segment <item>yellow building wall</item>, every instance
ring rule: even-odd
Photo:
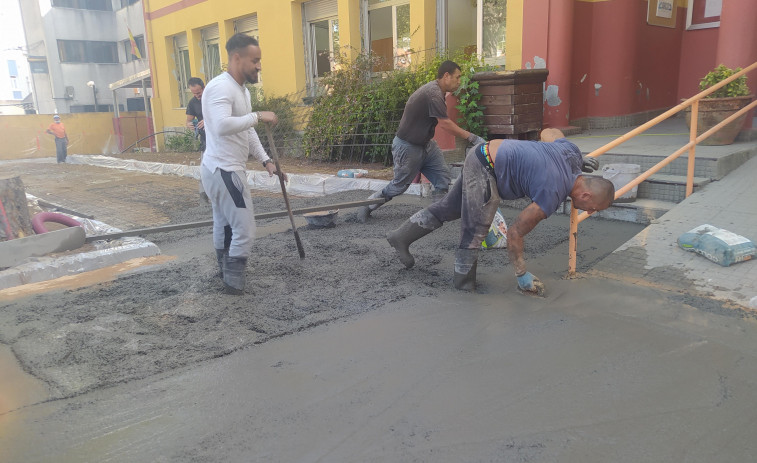
[[[202,52],[199,46],[201,29],[213,24],[219,25],[222,65],[226,65],[229,59],[223,46],[233,32],[233,20],[257,13],[262,59],[262,84],[266,95],[280,96],[302,91],[306,85],[305,56],[302,20],[302,0],[205,0],[193,1],[171,0],[143,0],[146,12],[146,27],[154,90],[152,101],[156,132],[167,126],[183,126],[186,119],[185,109],[180,107],[179,90],[174,74],[173,36],[184,33],[188,36],[191,73],[208,81],[202,72]],[[436,0],[410,0],[411,46],[423,58],[432,57],[436,46]],[[337,0],[341,51],[353,59],[360,51],[362,39],[360,0]],[[523,0],[509,0],[507,6],[506,58],[508,70],[520,68],[522,44]]]
[[[0,137],[3,141],[0,145],[0,160],[52,157],[56,155],[54,136],[46,133],[47,128],[53,121],[51,115],[0,115]],[[108,155],[118,152],[118,145],[114,130],[112,113],[76,113],[74,114],[62,114],[61,118],[69,138],[68,154],[101,154]],[[120,112],[121,117],[144,118],[144,112]],[[124,135],[127,146],[135,141],[136,132],[129,130]]]
[[[505,68],[508,70],[514,70],[521,69],[522,65],[523,24],[523,2],[526,0],[508,0],[506,7],[505,53]]]
[[[436,0],[412,0],[410,3],[410,17],[411,49],[419,53],[416,55],[421,60],[425,60],[433,57],[436,46]]]
[[[222,66],[227,66],[228,58],[224,45],[234,31],[234,20],[257,13],[262,55],[262,78],[264,91],[270,95],[282,95],[295,92],[305,87],[305,67],[302,28],[302,0],[251,0],[247,1],[207,0],[185,6],[185,2],[165,0],[145,0],[146,22],[154,90],[153,105],[156,131],[160,131],[164,126],[182,126],[186,120],[185,109],[180,106],[178,83],[174,76],[176,65],[174,56],[173,37],[183,33],[187,35],[192,75],[208,80],[202,71],[201,29],[217,23],[219,27],[219,39]]]

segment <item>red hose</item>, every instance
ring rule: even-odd
[[[61,224],[69,227],[82,226],[81,223],[70,217],[59,213],[49,212],[42,212],[34,215],[32,219],[32,227],[36,234],[40,234],[48,232],[48,231],[44,224],[46,222],[52,222]]]

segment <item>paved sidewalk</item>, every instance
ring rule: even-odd
[[[757,259],[723,267],[695,253],[682,250],[677,244],[677,238],[682,234],[702,224],[709,224],[719,228],[723,228],[757,242],[757,157],[750,160],[721,180],[708,185],[702,190],[694,193],[594,267],[593,273],[626,280],[635,280],[672,289],[702,294],[757,309]]]

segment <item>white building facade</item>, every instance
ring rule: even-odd
[[[28,67],[26,57],[21,50],[5,50],[0,52],[0,115],[21,114],[25,114],[27,109],[33,111],[33,104],[30,100],[31,88],[31,78]]]
[[[31,72],[32,90],[36,96],[37,111],[42,114],[88,112],[113,112],[117,104],[118,110],[144,110],[145,95],[142,89],[126,88],[110,91],[109,85],[149,69],[145,39],[145,27],[142,0],[19,0],[27,45],[29,67]],[[134,47],[130,38],[130,32],[134,39]]]

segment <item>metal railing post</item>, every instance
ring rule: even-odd
[[[687,171],[687,179],[685,197],[689,197],[693,192],[693,180],[695,168],[695,157],[697,133],[699,100],[697,99],[691,104],[690,141],[691,145],[689,149]]]
[[[570,220],[569,241],[569,277],[573,277],[576,271],[577,255],[577,243],[578,211],[571,202]]]

